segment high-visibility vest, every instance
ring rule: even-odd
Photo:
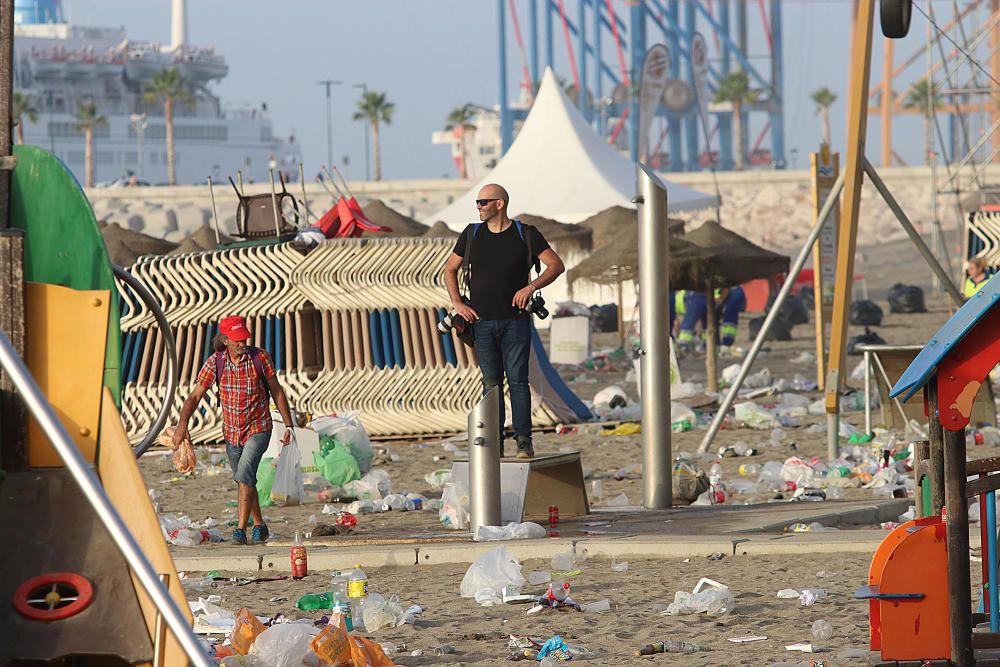
[[[966,277],[962,290],[962,297],[969,298],[976,294],[986,283],[989,279],[989,275],[977,283],[972,280],[971,277]]]

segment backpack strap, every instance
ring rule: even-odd
[[[462,259],[461,270],[461,280],[467,294],[471,294],[471,257],[473,241],[483,223],[471,223],[466,230],[466,238],[465,251]]]
[[[532,268],[540,275],[541,271],[540,267],[540,263],[534,252],[533,235],[527,234],[525,230],[536,230],[532,225],[523,224],[518,220],[513,220],[521,239],[526,244],[528,252],[528,269],[529,275]]]

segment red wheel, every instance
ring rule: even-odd
[[[53,621],[66,619],[86,609],[93,599],[93,586],[87,579],[74,573],[58,572],[41,575],[28,580],[21,584],[15,592],[13,601],[15,609],[25,618],[41,621]]]

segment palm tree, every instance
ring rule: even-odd
[[[25,115],[30,122],[34,123],[38,121],[38,113],[36,109],[31,106],[30,98],[21,91],[14,91],[11,98],[11,116],[16,127],[17,140],[19,144],[24,144],[23,120]]]
[[[927,77],[912,83],[903,102],[903,107],[907,109],[914,109],[923,116],[924,122],[925,148],[926,163],[931,164],[933,157],[933,145],[932,122],[934,111],[942,107],[942,103],[936,94],[939,89],[938,83],[932,84],[930,91]],[[934,101],[933,107],[929,104],[932,96]]]
[[[461,161],[460,176],[463,180],[469,177],[467,154],[466,132],[475,132],[477,128],[471,121],[474,116],[472,109],[467,105],[464,106],[453,109],[450,113],[447,118],[446,130],[452,130],[456,128],[460,128],[459,137]]]
[[[92,187],[94,183],[93,140],[94,129],[98,127],[106,127],[108,123],[106,117],[98,115],[96,104],[86,103],[78,106],[76,117],[76,130],[84,132],[85,142],[85,172],[84,183],[85,187]]]
[[[380,123],[390,124],[394,110],[394,103],[388,101],[385,93],[380,93],[376,91],[366,91],[362,96],[357,105],[357,109],[353,116],[356,121],[363,120],[368,122],[371,128],[374,150],[374,181],[381,181],[381,161],[379,133],[380,129]]]
[[[187,84],[176,68],[162,69],[150,82],[145,84],[143,100],[148,103],[155,103],[162,98],[164,105],[168,174],[168,184],[172,185],[176,184],[174,145],[173,118],[174,102],[178,101],[189,106],[194,104],[195,100]]]
[[[726,75],[720,82],[715,97],[715,102],[730,102],[732,107],[735,166],[736,170],[744,170],[744,148],[742,119],[742,109],[744,104],[754,104],[758,102],[760,95],[760,90],[750,89],[748,75],[741,70]]]
[[[820,115],[822,123],[822,133],[823,141],[827,146],[831,146],[831,138],[829,114],[829,107],[837,100],[837,95],[825,86],[811,93],[811,99],[816,105],[816,113]]]

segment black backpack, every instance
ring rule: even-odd
[[[461,282],[464,286],[466,293],[470,293],[471,285],[471,259],[472,243],[484,223],[471,223],[471,233],[466,234],[466,245],[461,266]],[[535,255],[531,235],[526,234],[526,230],[536,229],[531,225],[522,224],[519,220],[512,220],[522,241],[527,245],[527,260],[529,275],[531,268],[535,269],[536,273],[540,273],[540,262]]]

